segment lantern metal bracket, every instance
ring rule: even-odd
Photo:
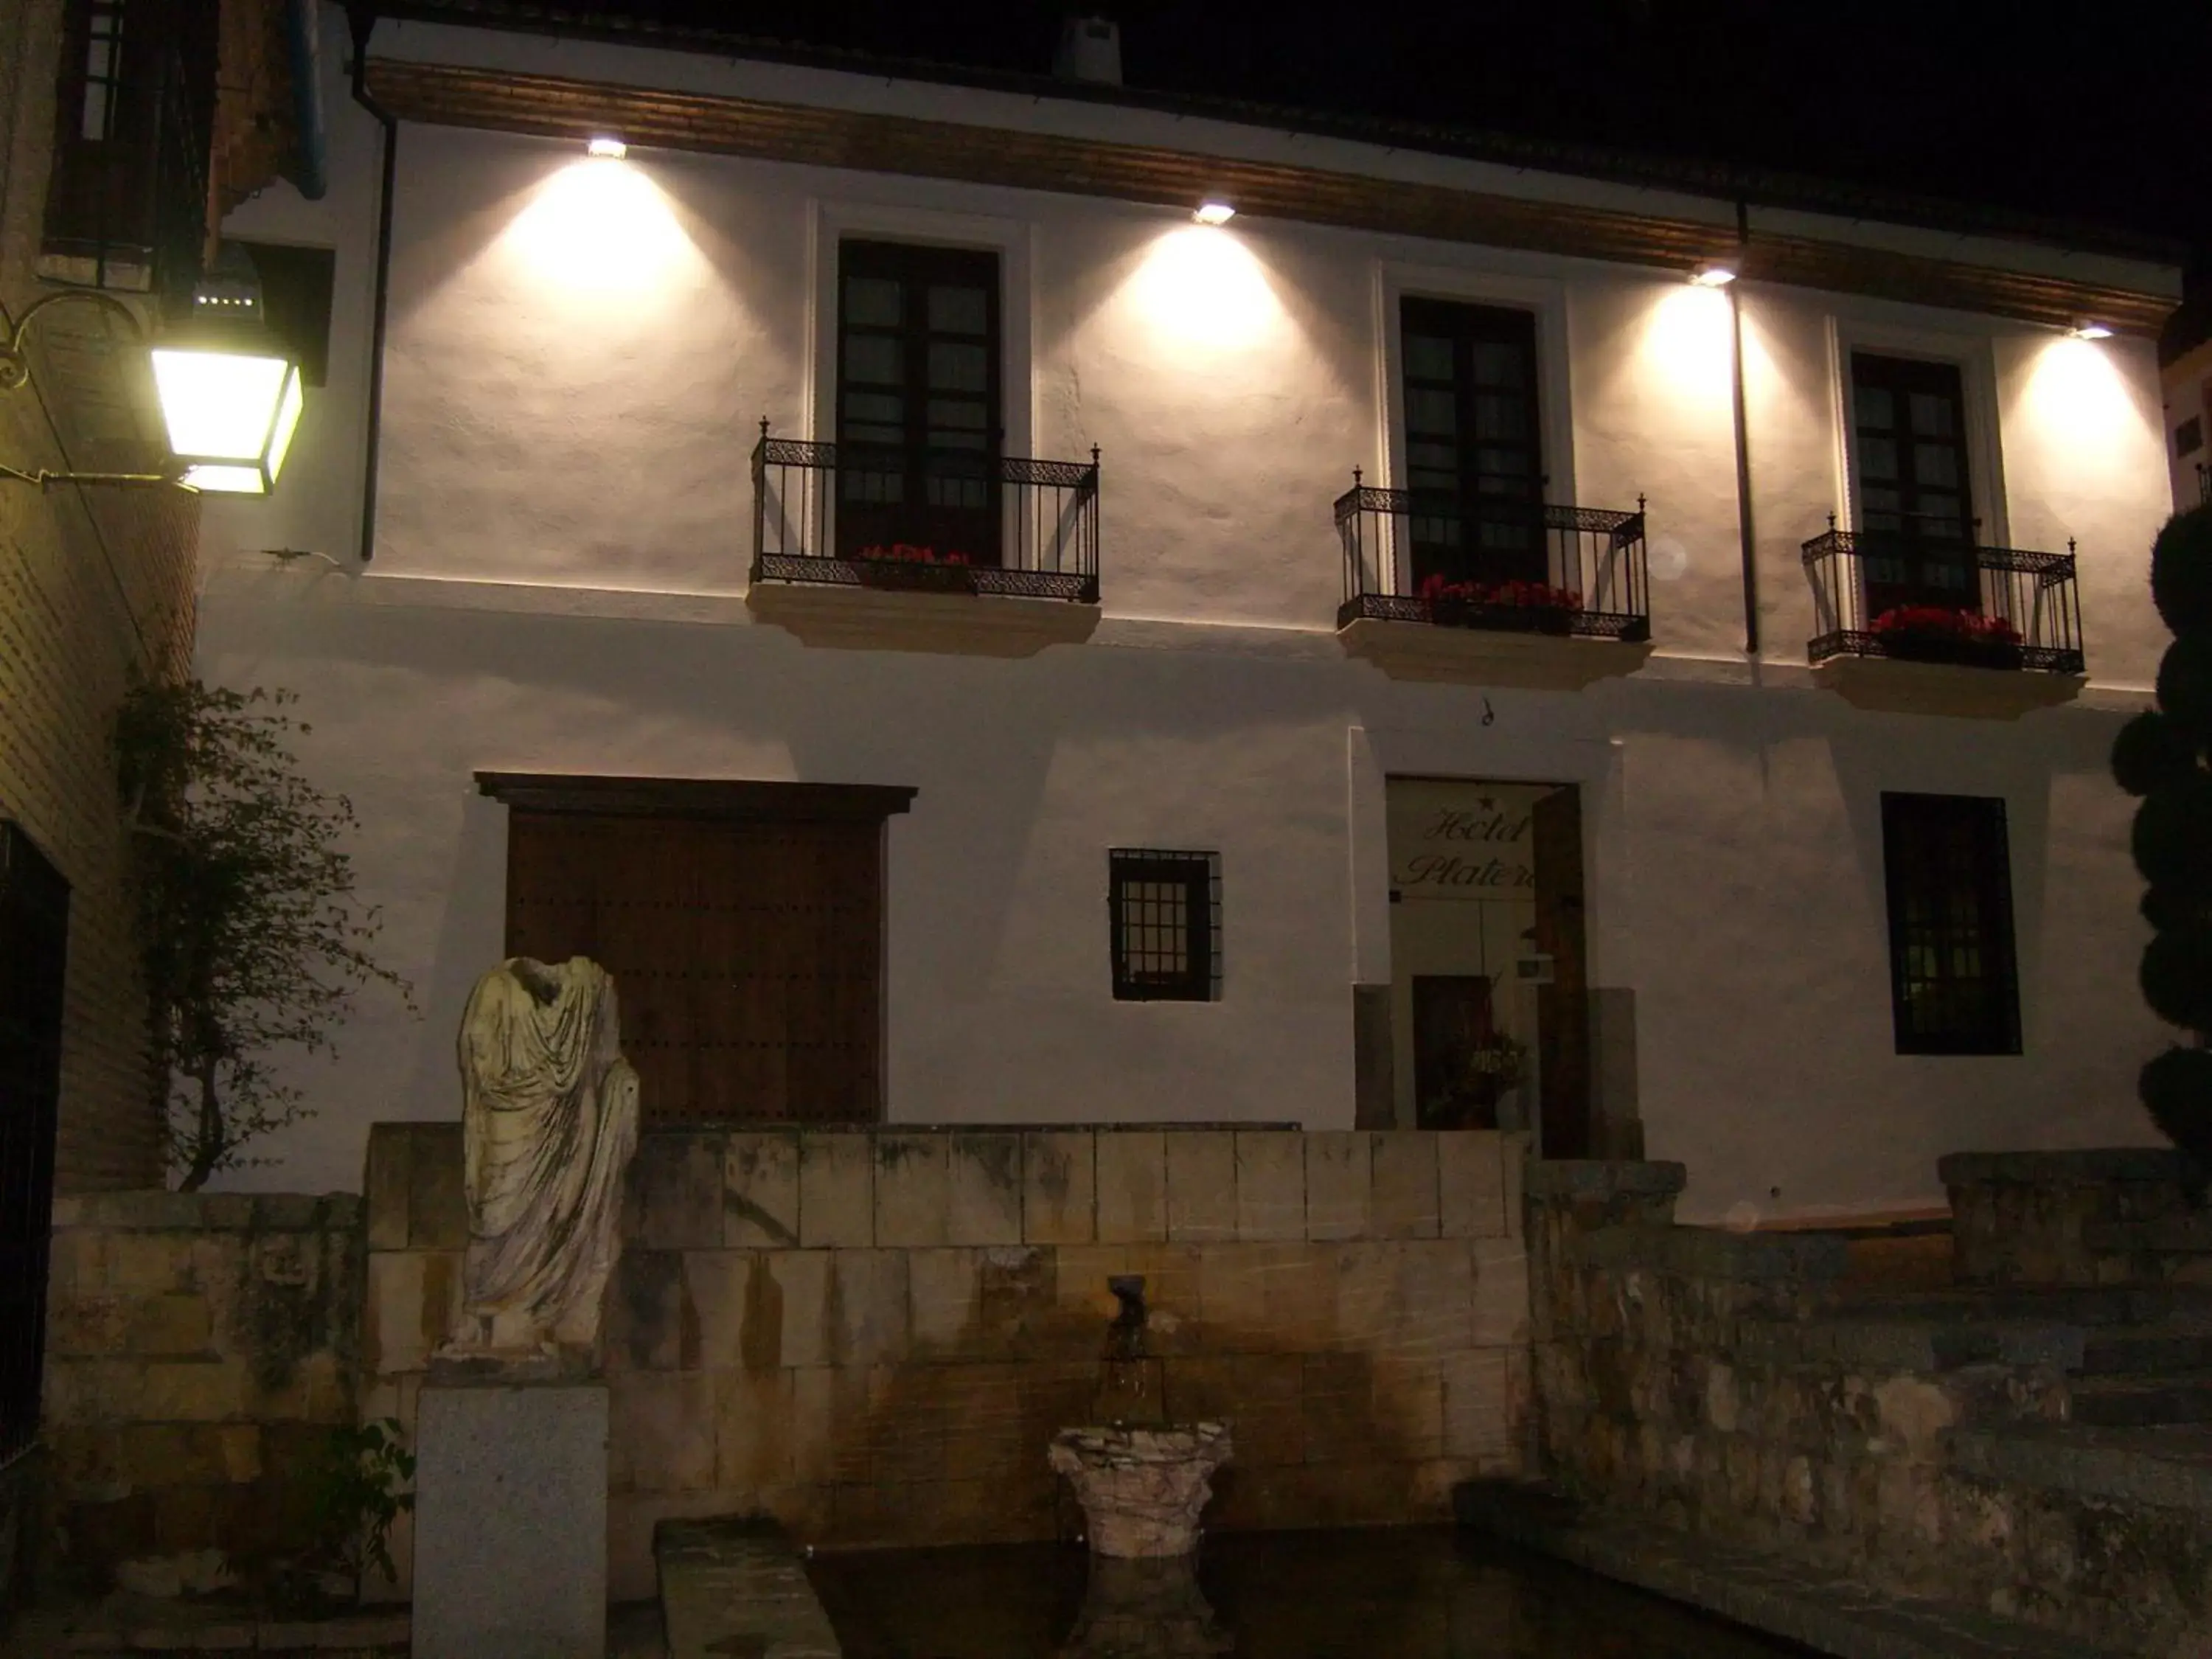
[[[137,339],[144,340],[144,329],[135,311],[113,296],[97,290],[71,289],[45,296],[28,307],[0,339],[0,394],[17,391],[30,383],[31,371],[25,344],[30,325],[51,307],[71,301],[88,302],[123,319]],[[33,484],[44,490],[60,484],[148,486],[179,484],[181,473],[27,471],[0,463],[0,477]]]

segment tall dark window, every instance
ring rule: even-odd
[[[1115,848],[1109,853],[1109,914],[1114,990],[1116,1000],[1218,1000],[1221,984],[1221,886],[1218,854]]]
[[[1003,453],[999,257],[993,252],[849,240],[841,244],[837,400],[839,556],[852,558],[900,542],[965,556],[969,563],[996,566],[1002,561],[998,463]]]
[[[0,819],[0,1465],[32,1442],[38,1430],[59,1076],[70,892],[66,882],[14,823]]]
[[[1451,580],[1546,580],[1547,563],[1539,512],[1545,484],[1540,435],[1534,315],[1528,312],[1407,297],[1401,310],[1407,488],[1415,496],[1412,522],[1413,580],[1416,586],[1435,574]]]
[[[2021,1049],[2005,805],[2002,799],[1884,793],[1881,801],[1896,1044],[1899,1054],[2014,1054]]]
[[[1855,461],[1859,497],[1860,540],[1865,553],[1869,614],[1875,617],[1899,605],[1930,605],[1955,610],[1978,610],[1979,592],[1973,557],[1975,525],[1968,474],[1961,380],[1957,365],[1854,353],[1851,357]]]

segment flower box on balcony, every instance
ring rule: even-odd
[[[1891,609],[1876,618],[1872,632],[1883,654],[1904,660],[2015,671],[2024,666],[2023,642],[2018,630],[2006,618],[1929,605]]]
[[[898,543],[890,547],[872,546],[861,549],[854,558],[848,562],[856,572],[861,586],[909,592],[973,593],[978,591],[974,568],[976,562],[963,552],[953,551],[939,554],[934,549]]]
[[[1427,608],[1429,620],[1437,625],[1566,636],[1572,632],[1575,616],[1583,607],[1580,593],[1545,584],[1515,581],[1491,584],[1447,581],[1434,574],[1422,584],[1419,594]]]

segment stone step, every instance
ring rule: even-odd
[[[2063,1323],[2090,1327],[2172,1323],[2212,1328],[2212,1289],[2194,1286],[2161,1285],[1970,1287],[1913,1291],[1878,1291],[1845,1297],[1833,1310],[1838,1316],[1904,1320],[1934,1319],[1970,1323],[2010,1322]]]
[[[2154,1326],[2091,1331],[2086,1334],[2079,1370],[2087,1376],[2157,1375],[2212,1369],[2212,1332]]]
[[[2070,1420],[2078,1424],[2116,1427],[2212,1423],[2212,1371],[2202,1370],[2160,1376],[2124,1375],[2081,1377],[2070,1387]]]
[[[757,1656],[759,1659],[840,1659],[839,1642],[788,1534],[774,1520],[732,1516],[704,1520],[663,1519],[654,1528],[654,1551],[669,1659],[713,1659],[716,1656]]]
[[[2069,1370],[2079,1370],[2085,1346],[2084,1328],[2071,1323],[1954,1319],[1930,1312],[1916,1316],[1830,1314],[1806,1321],[1746,1320],[1738,1328],[1736,1351],[1742,1358],[1774,1364],[1835,1366],[1879,1373],[1946,1371],[1978,1364],[2001,1364]]]
[[[1584,1507],[1540,1487],[1500,1481],[1474,1481],[1454,1489],[1455,1512],[1459,1522],[1840,1659],[2117,1659],[2118,1651],[1960,1604],[1887,1595],[1801,1559],[1718,1542],[1666,1528],[1647,1515]]]
[[[1954,1431],[1949,1444],[1954,1468],[1993,1483],[2106,1504],[2192,1512],[2192,1522],[2200,1528],[2212,1513],[2212,1425],[2165,1424],[2150,1426],[2106,1426],[2079,1423],[2018,1423]]]

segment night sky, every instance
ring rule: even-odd
[[[2194,246],[2200,278],[2212,271],[2212,0],[1462,0],[1412,4],[1184,4],[1127,0],[1097,8],[1121,22],[1126,81],[1144,89],[1220,95],[1786,169],[1985,203],[2184,240]],[[566,0],[567,6],[807,43],[1006,70],[1048,69],[1065,6],[1012,0]]]

